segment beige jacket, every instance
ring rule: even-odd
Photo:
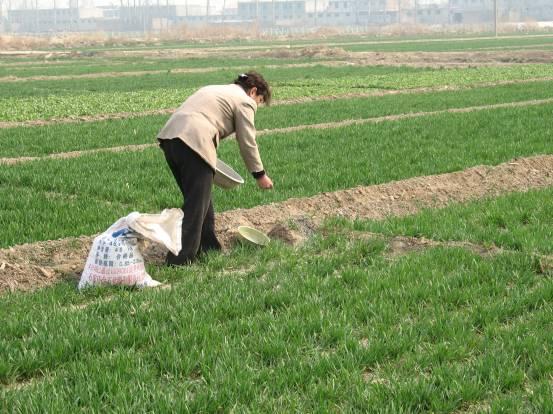
[[[263,170],[263,165],[259,153],[256,141],[256,132],[254,124],[254,116],[257,109],[257,103],[239,86],[234,84],[206,86],[200,89],[186,100],[173,114],[159,133],[157,139],[168,139],[179,138],[199,155],[215,170],[217,157],[216,150],[220,140],[235,132],[241,155],[247,167],[250,172],[258,172]]]

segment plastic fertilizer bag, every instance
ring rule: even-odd
[[[172,252],[177,255],[181,249],[181,228],[183,215],[181,209],[168,209],[159,214],[142,214],[134,212],[118,220],[103,233],[95,238],[78,286],[79,289],[90,286],[99,285],[119,285],[143,287],[154,287],[161,284],[152,279],[146,271],[143,257],[138,246],[138,238],[146,239],[162,244]]]

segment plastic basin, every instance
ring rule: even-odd
[[[270,241],[270,239],[267,235],[260,231],[254,228],[246,226],[239,226],[237,230],[242,239],[243,239],[254,244],[263,246],[267,245]]]
[[[228,165],[221,160],[217,159],[215,175],[214,176],[214,184],[221,188],[226,189],[230,189],[244,183],[244,181],[242,177]]]

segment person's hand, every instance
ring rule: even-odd
[[[259,188],[267,190],[268,189],[272,189],[273,187],[273,183],[271,179],[266,174],[256,180]]]

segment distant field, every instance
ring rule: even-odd
[[[110,72],[167,71],[167,75],[176,69],[203,69],[241,67],[244,71],[253,63],[257,66],[294,64],[323,61],[333,58],[312,58],[308,57],[291,59],[273,58],[256,58],[252,63],[252,59],[244,58],[240,59],[236,58],[185,58],[174,59],[169,57],[161,58],[134,57],[136,58],[98,58],[94,59],[76,58],[72,60],[56,60],[49,62],[37,62],[33,63],[27,62],[17,65],[0,65],[0,77],[14,76],[19,77],[42,76],[64,76],[90,74],[100,74]]]
[[[344,45],[343,49],[354,52],[366,51],[395,52],[420,51],[431,52],[442,52],[465,51],[494,48],[514,48],[538,46],[550,49],[553,47],[553,35],[550,36],[509,38],[463,39],[449,39],[441,41],[425,42],[418,41],[414,42],[407,41],[400,43],[366,44],[358,43],[360,44]]]
[[[551,43],[553,34],[548,33],[534,35],[514,34],[502,35],[496,38],[493,34],[471,35],[443,35],[439,34],[429,35],[388,37],[364,35],[358,36],[332,36],[321,39],[313,39],[305,40],[301,39],[260,41],[252,40],[234,40],[208,45],[202,42],[188,43],[190,42],[162,43],[155,45],[143,45],[135,47],[117,47],[85,48],[79,49],[84,51],[121,50],[145,50],[176,49],[185,48],[183,49],[219,48],[230,51],[243,49],[253,51],[262,50],[273,47],[299,48],[315,46],[331,46],[360,51],[387,51],[391,52],[410,51],[446,51],[485,48],[492,46],[523,47],[539,44],[539,45]]]
[[[256,126],[260,131],[329,122],[338,122],[353,119],[365,119],[376,117],[468,107],[553,98],[553,92],[549,81],[489,87],[477,87],[464,90],[367,97],[308,102],[280,106],[260,107],[256,116]],[[123,145],[132,145],[153,143],[156,135],[170,115],[146,116],[122,120],[101,121],[97,122],[0,129],[0,141],[4,144],[0,148],[0,158],[7,157],[42,156],[55,153],[113,147]]]
[[[203,74],[150,75],[142,77],[62,80],[58,81],[33,81],[22,83],[5,83],[0,94],[0,121],[19,121],[125,112],[138,112],[166,108],[175,108],[200,86],[209,83],[221,84],[230,83],[237,76],[236,71],[224,70],[216,72]],[[370,67],[330,67],[267,69],[262,72],[273,85],[275,101],[287,99],[369,92],[381,90],[401,90],[425,87],[464,86],[476,86],[480,83],[537,79],[547,79],[553,76],[553,65],[528,65],[458,69],[429,69]]]

